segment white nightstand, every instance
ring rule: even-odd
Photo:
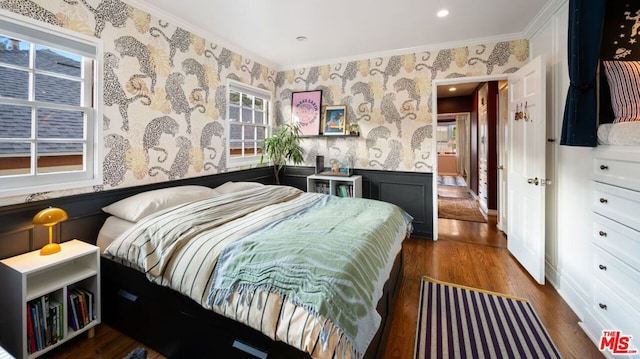
[[[315,174],[307,177],[307,192],[321,193],[345,197],[355,197],[359,198],[362,197],[362,176],[358,175],[348,176],[336,176]]]
[[[47,352],[81,333],[89,331],[89,336],[93,334],[93,329],[100,321],[100,256],[98,247],[78,240],[61,243],[62,251],[41,257],[38,250],[0,261],[0,281],[3,285],[0,294],[0,344],[11,354],[17,358],[34,358]],[[62,315],[58,315],[62,325],[60,332],[63,338],[30,354],[28,337],[27,314],[28,303],[42,302],[44,295],[52,302],[61,303]],[[69,295],[75,292],[75,289],[82,289],[85,293],[84,298],[93,297],[92,302],[86,301],[84,307],[86,323],[74,325],[71,315],[74,309],[69,301]]]

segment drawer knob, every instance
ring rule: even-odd
[[[608,166],[606,165],[600,165],[600,169],[603,170],[608,170]]]
[[[599,307],[604,310],[607,310],[607,305],[605,304],[599,303]]]
[[[607,233],[603,231],[599,231],[599,235],[602,237],[607,237]]]
[[[607,269],[608,268],[604,265],[600,264],[599,267],[600,270],[606,271]]]
[[[608,200],[604,198],[600,198],[599,202],[600,200],[600,204],[601,203],[605,204],[608,203]]]

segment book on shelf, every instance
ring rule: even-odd
[[[77,287],[69,291],[68,298],[69,306],[70,308],[68,321],[73,330],[78,330],[83,328],[95,319],[95,309],[94,296],[92,292],[84,288]]]
[[[63,312],[62,305],[47,294],[38,298],[29,301],[26,305],[26,316],[27,348],[29,354],[34,353],[56,343],[63,338],[64,332],[62,314]]]
[[[353,186],[348,184],[342,184],[337,186],[337,192],[336,194],[340,197],[352,197],[353,195]]]

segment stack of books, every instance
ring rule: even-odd
[[[47,294],[39,298],[32,300],[27,303],[27,330],[28,350],[29,354],[34,353],[58,342],[63,339],[64,334],[63,305],[52,298]]]
[[[95,306],[93,293],[83,288],[76,287],[69,290],[68,297],[68,325],[75,331],[83,328],[96,318],[95,313]]]
[[[315,186],[316,186],[316,193],[326,194],[330,194],[330,186],[328,182],[317,182]]]
[[[336,194],[340,197],[353,197],[353,185],[346,184],[342,184],[337,186],[337,192]]]

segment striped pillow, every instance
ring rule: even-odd
[[[612,107],[615,117],[613,123],[625,122],[640,121],[640,61],[604,61],[603,63],[608,82],[610,87]]]

